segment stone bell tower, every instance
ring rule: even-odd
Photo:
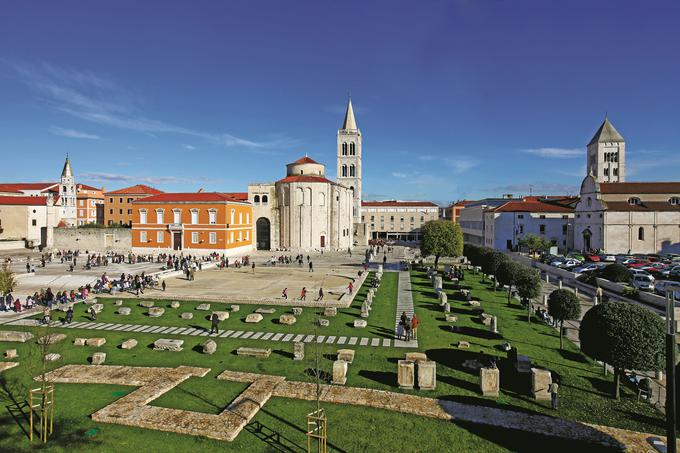
[[[343,123],[337,134],[337,182],[342,185],[351,189],[353,202],[352,211],[353,223],[358,225],[361,221],[362,177],[362,135],[357,126],[353,110],[351,97],[348,102]]]

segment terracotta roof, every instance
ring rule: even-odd
[[[671,203],[662,201],[646,202],[642,201],[640,205],[631,204],[626,201],[610,201],[605,203],[606,207],[608,211],[680,211],[680,205],[672,205]]]
[[[79,183],[77,185],[77,189],[89,190],[96,191],[100,191],[103,189]]]
[[[362,201],[362,206],[367,207],[439,207],[436,204],[428,201],[411,201],[389,200],[384,201]]]
[[[42,206],[46,205],[48,197],[44,196],[0,196],[0,205],[23,205],[38,206]]]
[[[337,184],[329,180],[322,176],[306,175],[291,175],[276,182],[279,183],[291,183],[295,182],[316,183],[324,183]]]
[[[163,192],[159,190],[152,187],[145,185],[141,184],[117,190],[106,192],[105,195],[131,194],[152,195],[162,194]]]
[[[293,162],[293,164],[317,164],[319,163],[307,156],[305,156]]]
[[[497,212],[549,212],[570,213],[574,211],[573,208],[569,208],[558,204],[548,203],[543,202],[533,199],[523,201],[519,200],[515,201],[509,201],[495,208],[491,208],[490,211]]]
[[[230,197],[236,200],[243,201],[247,201],[248,199],[248,193],[246,192],[235,192],[233,193],[221,193],[224,195],[228,197]]]
[[[667,193],[680,194],[680,182],[623,182],[619,183],[600,183],[600,189],[602,194],[662,194]]]
[[[168,203],[177,202],[210,203],[237,202],[243,202],[243,199],[234,197],[229,194],[226,194],[214,192],[194,192],[190,193],[163,193],[133,200],[133,203],[139,204],[148,203]]]
[[[473,202],[473,200],[460,200],[456,202],[451,206],[456,207],[465,206]]]
[[[0,183],[0,192],[8,192],[21,193],[22,190],[38,190],[43,191],[48,189],[59,184],[55,182],[47,182],[45,183]]]

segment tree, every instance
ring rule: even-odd
[[[629,269],[625,266],[620,264],[614,263],[616,264],[611,264],[602,269],[600,273],[600,277],[608,280],[612,282],[629,283],[631,275]]]
[[[563,337],[562,333],[563,327],[564,320],[575,320],[579,318],[581,313],[581,307],[578,297],[571,291],[564,289],[557,289],[550,294],[548,301],[548,312],[551,317],[560,321],[560,351],[563,347]]]
[[[518,241],[519,246],[528,248],[531,253],[538,251],[543,252],[549,249],[552,243],[541,237],[534,234],[527,234]]]
[[[620,377],[625,369],[647,370],[659,370],[663,369],[665,357],[664,322],[661,317],[643,307],[623,302],[606,302],[590,309],[584,316],[581,322],[579,336],[582,351],[589,356],[614,366],[614,382],[613,397],[619,399]]]
[[[424,224],[422,228],[421,253],[424,256],[435,255],[435,269],[437,268],[439,259],[441,256],[454,257],[461,256],[463,252],[463,236],[460,226],[449,221],[429,221]]]
[[[498,281],[503,285],[508,285],[508,306],[511,302],[512,287],[515,283],[518,271],[520,265],[509,259],[507,259],[502,261],[498,267],[497,272]]]
[[[496,290],[496,286],[497,278],[496,274],[500,265],[503,261],[507,261],[507,256],[500,252],[489,248],[485,248],[485,252],[483,256],[482,267],[484,273],[488,275],[494,275],[494,291]]]
[[[16,284],[16,278],[13,272],[11,271],[9,263],[5,263],[0,271],[0,294],[4,295],[13,291]]]
[[[531,316],[531,304],[530,299],[538,297],[540,293],[542,282],[541,284],[540,274],[534,269],[522,265],[518,267],[515,285],[520,297],[527,303],[528,317],[528,322],[530,322]]]

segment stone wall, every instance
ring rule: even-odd
[[[126,252],[131,250],[131,229],[125,228],[54,228],[54,249],[67,250],[109,251]]]

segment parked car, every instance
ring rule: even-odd
[[[570,269],[581,265],[582,264],[580,261],[573,259],[567,259],[557,266],[558,267],[566,269]]]
[[[601,261],[610,262],[616,262],[616,256],[612,255],[604,254],[602,255],[600,255]]]
[[[588,253],[584,254],[585,261],[596,262],[600,262],[601,260],[600,256],[596,254]]]
[[[667,290],[672,290],[675,295],[676,300],[680,300],[680,282],[667,280],[656,281],[654,289],[656,293],[662,296],[665,296]]]
[[[651,275],[648,271],[641,269],[633,268],[629,268],[629,272],[630,272],[632,276],[639,275]]]
[[[641,291],[653,291],[655,287],[654,283],[655,279],[650,275],[638,274],[634,274],[631,282],[634,287]]]
[[[567,258],[573,259],[581,262],[585,261],[585,259],[584,255],[581,254],[576,252],[572,252],[567,255]]]
[[[591,263],[589,263],[584,265],[575,267],[572,272],[579,273],[590,272],[598,270],[601,266],[597,264]]]

